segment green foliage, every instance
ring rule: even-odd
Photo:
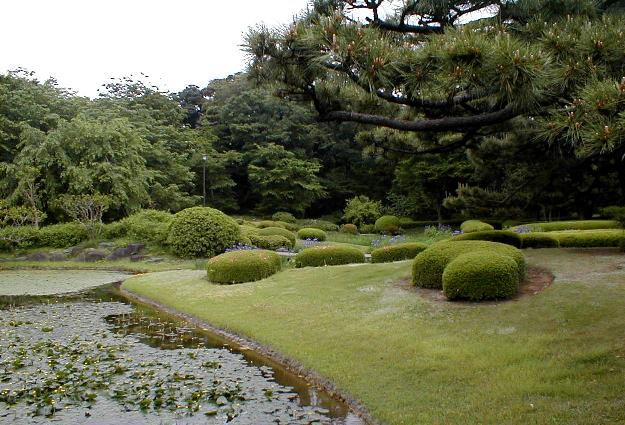
[[[167,243],[175,254],[182,257],[212,257],[222,253],[237,242],[241,236],[239,227],[234,220],[220,211],[212,208],[194,207],[181,211],[174,215],[167,239]]]
[[[142,210],[122,220],[122,225],[126,230],[126,235],[133,240],[162,246],[166,244],[167,239],[169,232],[169,227],[174,217],[170,212],[155,210]]]
[[[45,226],[40,228],[37,237],[37,245],[43,247],[65,248],[76,245],[88,239],[89,237],[84,225],[74,222]]]
[[[363,224],[359,226],[360,232],[360,233],[365,234],[369,234],[374,233],[375,229],[375,226],[372,224]]]
[[[404,243],[388,245],[381,248],[376,249],[371,252],[371,261],[374,263],[379,263],[405,260],[412,259],[421,252],[428,248],[428,244],[417,242],[407,242],[409,243]]]
[[[399,232],[400,228],[400,222],[398,217],[390,215],[386,215],[379,218],[375,221],[375,227],[374,225],[375,230],[379,233],[386,233],[395,234]]]
[[[317,247],[308,248],[301,251],[295,256],[295,263],[296,267],[316,267],[338,265],[354,263],[365,263],[364,253],[356,248],[335,246],[315,246]]]
[[[459,235],[452,238],[452,241],[471,240],[477,240],[499,242],[513,246],[517,248],[521,248],[522,242],[521,236],[517,233],[505,230],[490,230],[488,231],[476,231]]]
[[[460,225],[460,229],[465,233],[478,232],[487,231],[491,231],[495,228],[491,225],[478,220],[467,220]]]
[[[248,236],[248,238],[250,234],[259,234],[260,229],[256,227],[252,226],[244,225],[240,225],[239,227],[242,235],[244,236]]]
[[[0,228],[0,248],[7,250],[12,250],[16,248],[28,248],[36,245],[39,233],[38,229],[32,226],[8,226],[6,227]]]
[[[493,299],[504,299],[512,297],[518,292],[519,280],[518,264],[511,257],[488,251],[479,251],[460,255],[448,264],[444,270],[442,278],[443,292],[446,297],[451,300],[465,299],[472,301],[477,301]]]
[[[272,227],[277,227],[286,228],[284,224],[274,221],[265,220],[257,223],[256,226],[261,229],[263,228]]]
[[[296,218],[291,213],[287,212],[277,212],[272,215],[272,220],[276,221],[280,221],[290,223],[296,223]]]
[[[493,253],[508,256],[514,259],[518,266],[519,276],[519,282],[523,279],[525,272],[525,260],[522,252],[518,249],[509,245],[495,242],[485,241],[441,241],[431,246],[416,256],[413,263],[412,270],[412,282],[417,286],[429,288],[442,288],[442,278],[443,272],[449,263],[462,254],[485,251],[486,255]]]
[[[281,268],[281,259],[279,255],[274,252],[263,250],[238,250],[224,253],[210,259],[207,263],[207,269],[208,279],[212,282],[227,284],[250,282],[260,280],[277,273]]]
[[[547,232],[546,234],[556,238],[562,248],[579,248],[602,247],[618,247],[623,239],[625,239],[625,233],[619,229],[599,229],[595,230],[583,230],[561,231]]]
[[[606,229],[612,229],[620,227],[618,221],[614,220],[577,220],[573,221],[556,221],[540,223],[530,223],[514,227],[513,230],[522,227],[529,227],[532,231],[539,232],[564,231],[565,230],[583,230]]]
[[[102,230],[102,218],[105,212],[109,207],[111,200],[109,196],[97,193],[93,194],[72,195],[66,194],[62,195],[57,202],[58,207],[74,220],[83,225],[88,235],[89,239],[96,239],[100,234]]]
[[[373,224],[382,214],[382,206],[380,202],[371,200],[366,196],[362,195],[359,195],[347,201],[346,208],[345,206],[343,219],[347,222],[352,223],[360,227],[362,224]]]
[[[609,217],[619,222],[621,227],[625,228],[625,206],[611,206],[603,209],[602,214],[607,217]]]
[[[128,229],[126,223],[122,221],[118,221],[105,224],[102,227],[102,236],[106,239],[111,239],[122,238],[126,236]]]
[[[292,242],[286,237],[282,235],[278,235],[274,234],[270,235],[261,235],[252,233],[247,236],[253,246],[260,248],[274,251],[281,248],[292,248],[293,246]]]
[[[325,241],[327,237],[326,232],[320,229],[314,228],[301,228],[297,233],[297,237],[302,240],[307,239],[315,239],[319,241]]]
[[[294,247],[296,239],[296,235],[292,232],[283,228],[279,227],[267,227],[259,230],[258,234],[262,236],[274,235],[278,235],[283,236],[291,242],[290,247]]]
[[[553,236],[548,234],[536,233],[523,233],[525,234],[520,234],[521,238],[521,248],[559,248],[560,244],[557,238]]]
[[[326,231],[337,231],[339,228],[339,226],[329,221],[317,219],[304,219],[302,220],[298,220],[297,223],[300,227],[315,228]]]
[[[0,200],[0,226],[15,226],[32,225],[36,227],[46,218],[46,214],[35,207],[19,206],[11,206],[4,200]]]
[[[356,225],[349,223],[341,225],[341,226],[339,230],[341,233],[346,233],[356,235],[358,234],[358,229]]]

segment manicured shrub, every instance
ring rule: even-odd
[[[247,225],[240,225],[239,228],[241,232],[241,234],[245,236],[249,236],[251,234],[259,234],[260,230],[259,228]]]
[[[267,235],[249,234],[248,237],[252,245],[260,248],[274,251],[281,248],[291,248],[294,246],[291,242],[287,237],[280,235]]]
[[[296,218],[291,213],[287,212],[277,212],[272,215],[272,220],[276,221],[280,221],[290,223],[294,223],[296,222]]]
[[[304,220],[298,220],[297,223],[301,228],[314,228],[326,231],[338,231],[339,227],[335,223],[328,221],[317,219],[306,219]]]
[[[325,241],[327,237],[326,232],[322,230],[315,228],[301,228],[297,233],[297,237],[302,240],[307,239],[315,239],[319,241]]]
[[[512,297],[518,292],[519,278],[518,264],[511,257],[490,251],[478,251],[459,255],[445,267],[442,277],[443,293],[450,300],[464,299],[474,301],[493,299],[504,299]]]
[[[212,257],[221,253],[238,242],[241,234],[238,224],[233,219],[216,209],[204,207],[193,207],[181,211],[175,214],[170,226],[167,242],[175,254],[184,257]]]
[[[515,247],[520,248],[522,243],[521,236],[515,232],[504,230],[492,230],[488,231],[481,231],[466,233],[453,237],[451,241],[470,240],[480,240],[504,243]]]
[[[349,223],[342,225],[339,230],[342,233],[344,233],[356,235],[358,234],[358,229],[356,225]]]
[[[238,250],[224,253],[210,259],[207,264],[207,269],[208,279],[212,282],[227,284],[250,282],[260,280],[277,273],[281,268],[281,259],[279,255],[274,252],[263,250]]]
[[[360,231],[360,233],[369,234],[374,232],[375,230],[375,228],[373,224],[364,224],[359,227]]]
[[[399,217],[399,224],[402,229],[413,229],[419,227],[423,227],[423,226],[422,222],[416,221],[409,217]]]
[[[295,256],[295,263],[296,267],[315,267],[337,265],[356,263],[363,263],[365,259],[364,253],[356,248],[336,246],[315,246],[317,247],[308,248],[301,251]]]
[[[38,241],[39,230],[31,226],[7,226],[0,229],[0,249],[5,250],[11,250],[17,248],[28,248],[36,245]]]
[[[560,247],[565,248],[569,247],[574,248],[609,247],[619,247],[622,240],[625,239],[625,233],[620,229],[599,229],[595,230],[581,230],[548,232],[548,234],[554,237],[559,241]]]
[[[105,224],[102,229],[102,237],[107,239],[111,239],[122,238],[127,236],[128,229],[127,224],[123,221],[118,221]]]
[[[295,232],[301,227],[294,223],[292,223],[281,221],[274,222],[280,226],[277,227],[283,227],[288,230],[294,232]]]
[[[387,233],[394,234],[398,232],[400,228],[400,222],[398,217],[390,215],[386,215],[379,218],[375,221],[375,230],[380,233]]]
[[[284,224],[274,221],[266,220],[262,220],[264,221],[257,222],[256,225],[259,229],[270,227],[277,227],[286,228]]]
[[[290,231],[283,228],[277,227],[269,227],[258,230],[258,234],[262,236],[273,235],[278,235],[283,236],[288,239],[291,243],[291,247],[295,246],[296,235]]]
[[[359,226],[363,224],[373,224],[381,215],[382,206],[380,202],[371,200],[367,196],[361,195],[353,198],[348,201],[344,210],[344,214],[343,219],[347,222],[353,223]]]
[[[554,231],[577,230],[613,229],[618,228],[620,224],[615,220],[577,220],[575,221],[559,221],[549,222],[529,223],[514,227],[510,230],[516,230],[521,226],[526,227],[535,232],[549,232]]]
[[[371,252],[371,261],[374,263],[380,263],[398,261],[412,259],[421,252],[427,249],[428,245],[420,242],[411,242],[407,243],[404,243],[389,245],[376,249]]]
[[[165,211],[153,210],[142,210],[122,220],[127,229],[126,236],[136,241],[158,245],[165,245],[169,232],[169,227],[174,217],[171,213]]]
[[[520,235],[522,244],[521,245],[522,248],[557,248],[561,246],[558,239],[551,235],[542,233],[526,233]]]
[[[477,232],[484,231],[489,231],[494,230],[494,227],[491,225],[478,220],[467,220],[460,225],[460,229],[465,233]]]
[[[412,279],[414,284],[421,287],[434,288],[442,288],[442,275],[445,268],[450,262],[460,255],[472,252],[483,251],[504,255],[513,258],[518,265],[519,275],[519,282],[523,279],[525,271],[525,261],[522,252],[518,249],[509,245],[496,242],[484,241],[443,241],[433,244],[415,257],[412,269]]]
[[[72,223],[67,223],[51,225],[40,228],[37,237],[37,245],[43,247],[65,248],[76,245],[88,239],[88,235],[84,226],[79,223],[74,222]]]

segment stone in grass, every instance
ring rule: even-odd
[[[92,248],[87,248],[78,256],[78,261],[93,262],[104,260],[107,257],[108,253],[103,250]]]
[[[63,252],[59,251],[54,251],[49,253],[49,260],[52,261],[64,261],[67,259],[67,255]]]
[[[130,260],[133,262],[136,262],[141,261],[147,258],[147,256],[139,254],[135,254],[130,256]]]
[[[130,250],[130,254],[133,255],[137,254],[144,250],[145,248],[145,244],[141,243],[133,243],[131,244],[130,244],[126,247]]]
[[[34,261],[38,262],[43,261],[48,261],[50,260],[50,256],[48,253],[44,252],[35,252],[28,255],[27,256],[27,260],[30,261]]]
[[[112,260],[112,261],[121,259],[122,258],[127,257],[131,255],[131,250],[127,247],[117,247],[119,248],[115,248],[107,258],[107,260]]]

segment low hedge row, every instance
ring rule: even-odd
[[[44,226],[38,229],[31,226],[23,226],[15,227],[11,226],[0,229],[0,246],[2,249],[23,248],[49,247],[56,248],[65,248],[76,245],[88,239],[88,236],[85,227],[78,223],[63,223],[54,225]]]
[[[486,231],[490,231],[495,230],[493,226],[487,223],[483,222],[479,220],[467,220],[460,224],[460,228],[464,233],[479,232]]]
[[[452,238],[453,241],[470,240],[477,240],[498,242],[513,246],[520,249],[522,245],[522,240],[520,235],[512,231],[498,230],[489,230],[487,231],[478,231],[461,234]]]
[[[292,248],[295,245],[296,235],[292,232],[284,228],[278,227],[267,227],[259,230],[258,234],[262,236],[278,235],[283,236],[289,240]]]
[[[525,272],[525,260],[521,251],[513,246],[496,242],[467,240],[465,241],[444,241],[433,244],[415,257],[412,268],[412,280],[414,284],[421,287],[442,289],[443,285],[443,273],[448,264],[461,255],[474,252],[485,252],[489,255],[496,254],[507,256],[513,259],[516,263],[518,267],[518,273],[519,283],[524,278]]]
[[[525,249],[526,248],[557,248],[561,246],[558,239],[551,235],[543,233],[526,233],[524,234],[520,234],[521,240],[521,247]]]
[[[297,220],[297,224],[302,228],[314,228],[326,231],[338,231],[339,226],[329,221],[317,219],[304,219],[300,220]]]
[[[302,240],[307,239],[316,239],[319,241],[325,241],[327,237],[326,232],[320,229],[316,228],[301,228],[297,233],[297,237]]]
[[[625,232],[621,229],[603,229],[599,230],[559,231],[544,233],[557,239],[559,243],[560,247],[574,248],[607,247],[619,247],[625,239]]]
[[[260,280],[272,275],[280,271],[282,262],[280,256],[274,252],[263,250],[239,250],[225,253],[212,258],[207,262],[207,269],[208,279],[213,282],[227,284],[250,282]]]
[[[568,221],[563,221],[543,222],[529,223],[514,227],[512,230],[516,230],[521,227],[526,227],[535,232],[546,232],[570,230],[585,230],[608,229],[614,229],[619,228],[619,223],[615,220],[572,220]]]
[[[295,256],[295,267],[314,267],[338,265],[354,263],[365,263],[365,258],[364,253],[356,248],[335,246],[315,246],[317,247],[308,248],[301,251]]]
[[[252,245],[263,249],[270,250],[274,251],[281,248],[291,248],[294,246],[291,242],[287,237],[280,235],[267,235],[249,234],[248,237]]]
[[[417,242],[410,242],[408,243],[404,243],[389,245],[376,249],[371,252],[371,259],[372,263],[380,263],[398,261],[412,259],[421,252],[428,248],[428,244]]]

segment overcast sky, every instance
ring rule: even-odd
[[[81,95],[96,96],[98,87],[113,77],[147,74],[150,82],[170,91],[179,91],[189,84],[204,86],[212,79],[225,77],[244,68],[244,56],[240,49],[243,34],[248,27],[263,22],[271,26],[290,22],[293,16],[305,7],[308,0],[90,0],[2,0],[0,19],[0,73],[20,67],[36,72],[40,81],[54,76],[61,86],[74,89]]]

